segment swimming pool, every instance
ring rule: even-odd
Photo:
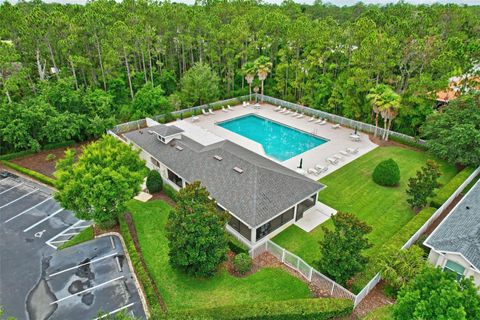
[[[296,129],[281,124],[256,115],[252,114],[240,117],[218,123],[217,125],[261,144],[264,150],[267,155],[280,161],[284,161],[318,146],[323,144],[329,140],[320,138]]]

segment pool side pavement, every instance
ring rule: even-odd
[[[241,105],[232,106],[232,110],[225,112],[221,110],[215,111],[213,115],[200,115],[196,121],[191,118],[176,121],[169,124],[177,126],[185,130],[185,134],[201,143],[203,139],[206,142],[227,139],[261,155],[279,163],[292,170],[296,170],[303,158],[302,167],[305,172],[317,165],[328,167],[327,171],[316,175],[307,173],[306,176],[314,180],[318,180],[323,177],[331,173],[379,146],[370,141],[369,136],[363,133],[359,133],[361,140],[357,142],[351,140],[350,135],[354,131],[349,128],[340,127],[336,129],[332,129],[333,123],[327,123],[323,125],[317,124],[313,121],[309,122],[310,116],[306,115],[299,119],[291,116],[291,114],[287,115],[275,111],[276,106],[271,105],[266,103],[262,103],[260,108],[256,109],[252,106],[245,107]],[[217,125],[217,123],[249,114],[255,114],[277,122],[322,138],[330,140],[323,144],[282,162],[276,160],[266,155],[261,144],[223,128]],[[335,165],[329,164],[325,159],[332,157],[337,154],[343,158]],[[354,154],[342,155],[341,152],[345,152],[347,148],[358,148],[358,153]]]

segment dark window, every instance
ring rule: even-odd
[[[251,229],[236,218],[232,215],[230,215],[230,218],[228,223],[230,227],[231,227],[238,232],[245,238],[249,240],[251,240]]]
[[[263,238],[267,235],[274,231],[285,224],[290,221],[294,218],[294,206],[279,216],[259,227],[256,231],[256,239],[257,241]]]
[[[152,164],[158,167],[160,167],[160,164],[159,163],[155,158],[151,157],[150,159]]]
[[[305,211],[306,211],[315,205],[316,201],[316,194],[307,199],[297,205],[297,212],[296,221],[297,221],[302,218]]]
[[[168,179],[174,183],[181,188],[183,187],[182,182],[182,178],[181,178],[173,172],[170,170],[168,170]]]

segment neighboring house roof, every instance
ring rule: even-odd
[[[173,135],[178,134],[183,132],[183,130],[175,126],[168,126],[163,124],[159,124],[154,126],[148,127],[148,130],[154,131],[156,133],[161,136],[166,137]]]
[[[480,182],[477,183],[458,204],[453,210],[425,241],[426,245],[433,248],[438,251],[449,252],[454,252],[462,254],[475,268],[480,270]]]
[[[227,140],[204,146],[193,140],[183,135],[181,139],[177,139],[168,144],[163,144],[156,139],[154,135],[147,133],[152,127],[127,133],[123,135],[189,182],[199,180],[205,186],[215,200],[229,211],[252,227],[256,227],[280,213],[290,208],[297,203],[321,190],[324,186],[273,161]],[[242,169],[242,173],[235,172],[234,167]],[[213,157],[217,155],[222,158],[221,162]],[[181,150],[176,146],[182,146]]]

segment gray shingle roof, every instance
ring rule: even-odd
[[[143,129],[127,133],[123,135],[142,148],[186,180],[191,181],[199,180],[205,186],[215,200],[225,208],[253,227],[257,227],[276,215],[288,209],[297,203],[322,189],[324,186],[277,163],[227,140],[204,146],[185,136],[178,140],[173,141],[174,145],[184,147],[181,151],[169,144],[165,145],[158,141],[152,134],[148,134],[148,129]],[[244,173],[239,174],[232,169],[237,166],[242,169]],[[219,161],[213,157],[217,155],[223,159]]]
[[[431,236],[427,239],[426,244],[438,251],[456,252],[460,253],[473,264],[475,268],[480,269],[480,182],[477,182],[476,184],[441,224],[434,231]]]
[[[165,137],[180,133],[184,132],[183,131],[183,130],[175,126],[168,126],[163,124],[159,124],[159,125],[152,126],[147,129],[155,132],[159,135]]]

